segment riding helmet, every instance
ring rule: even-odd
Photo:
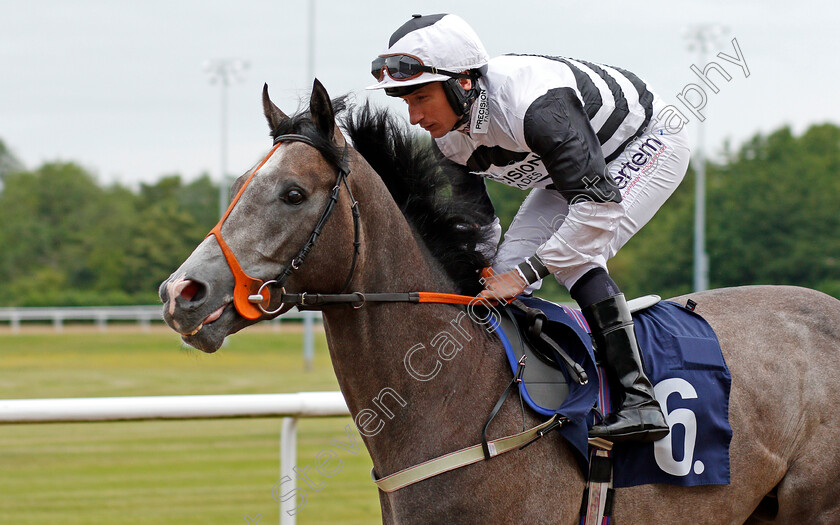
[[[424,71],[419,74],[413,74],[403,79],[395,79],[386,71],[381,72],[378,82],[366,89],[385,89],[386,95],[398,97],[406,95],[431,82],[441,81],[448,101],[455,112],[460,118],[456,127],[463,125],[469,117],[469,110],[478,94],[477,80],[489,61],[489,56],[474,30],[460,16],[449,14],[415,15],[392,34],[387,47],[379,56],[379,62],[384,57],[405,56],[416,60],[428,69],[435,68],[438,72]],[[472,89],[464,90],[453,75],[469,70],[468,77],[472,79]]]

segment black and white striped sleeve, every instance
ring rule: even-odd
[[[568,87],[561,87],[550,90],[532,102],[524,115],[523,124],[524,137],[527,145],[532,151],[540,156],[552,179],[554,187],[572,204],[583,200],[597,202],[620,202],[621,197],[613,182],[607,179],[606,164],[598,138],[583,107],[574,90]]]

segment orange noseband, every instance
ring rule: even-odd
[[[236,310],[243,317],[249,320],[256,320],[263,316],[263,311],[259,306],[267,307],[270,303],[270,292],[267,287],[263,287],[264,281],[248,276],[244,271],[230,248],[223,238],[221,231],[222,226],[241,197],[248,185],[257,173],[275,152],[281,143],[277,143],[254,170],[232,200],[226,211],[220,220],[207,236],[215,236],[218,243],[233,274],[235,281],[233,297]],[[256,294],[262,295],[263,300],[258,303],[249,302],[249,297]]]

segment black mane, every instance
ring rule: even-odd
[[[421,139],[411,133],[404,122],[383,109],[372,108],[369,103],[348,110],[343,121],[344,127],[355,148],[379,175],[407,219],[413,226],[433,256],[441,264],[462,294],[475,295],[483,288],[478,279],[478,271],[490,263],[475,247],[485,239],[478,225],[486,222],[479,207],[472,203],[452,199],[447,168],[435,158],[430,141]]]
[[[475,247],[485,239],[478,225],[483,223],[480,208],[470,203],[452,199],[446,168],[435,157],[430,142],[412,135],[404,122],[383,109],[372,108],[369,104],[348,108],[345,96],[332,101],[336,115],[342,114],[344,128],[354,147],[379,175],[407,219],[414,228],[431,253],[455,283],[460,294],[476,295],[484,287],[478,282],[480,268],[490,265],[488,261]],[[321,133],[311,120],[307,110],[284,119],[271,133],[272,138],[291,133],[306,135],[322,155],[332,164],[339,165],[343,160],[343,151]]]

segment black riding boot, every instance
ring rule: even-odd
[[[656,441],[668,435],[669,431],[659,404],[654,398],[652,386],[644,371],[636,339],[633,322],[624,294],[617,294],[586,307],[582,312],[590,326],[595,341],[609,375],[618,380],[620,387],[621,408],[607,417],[602,423],[593,427],[590,432],[590,437],[598,437],[613,441]]]

